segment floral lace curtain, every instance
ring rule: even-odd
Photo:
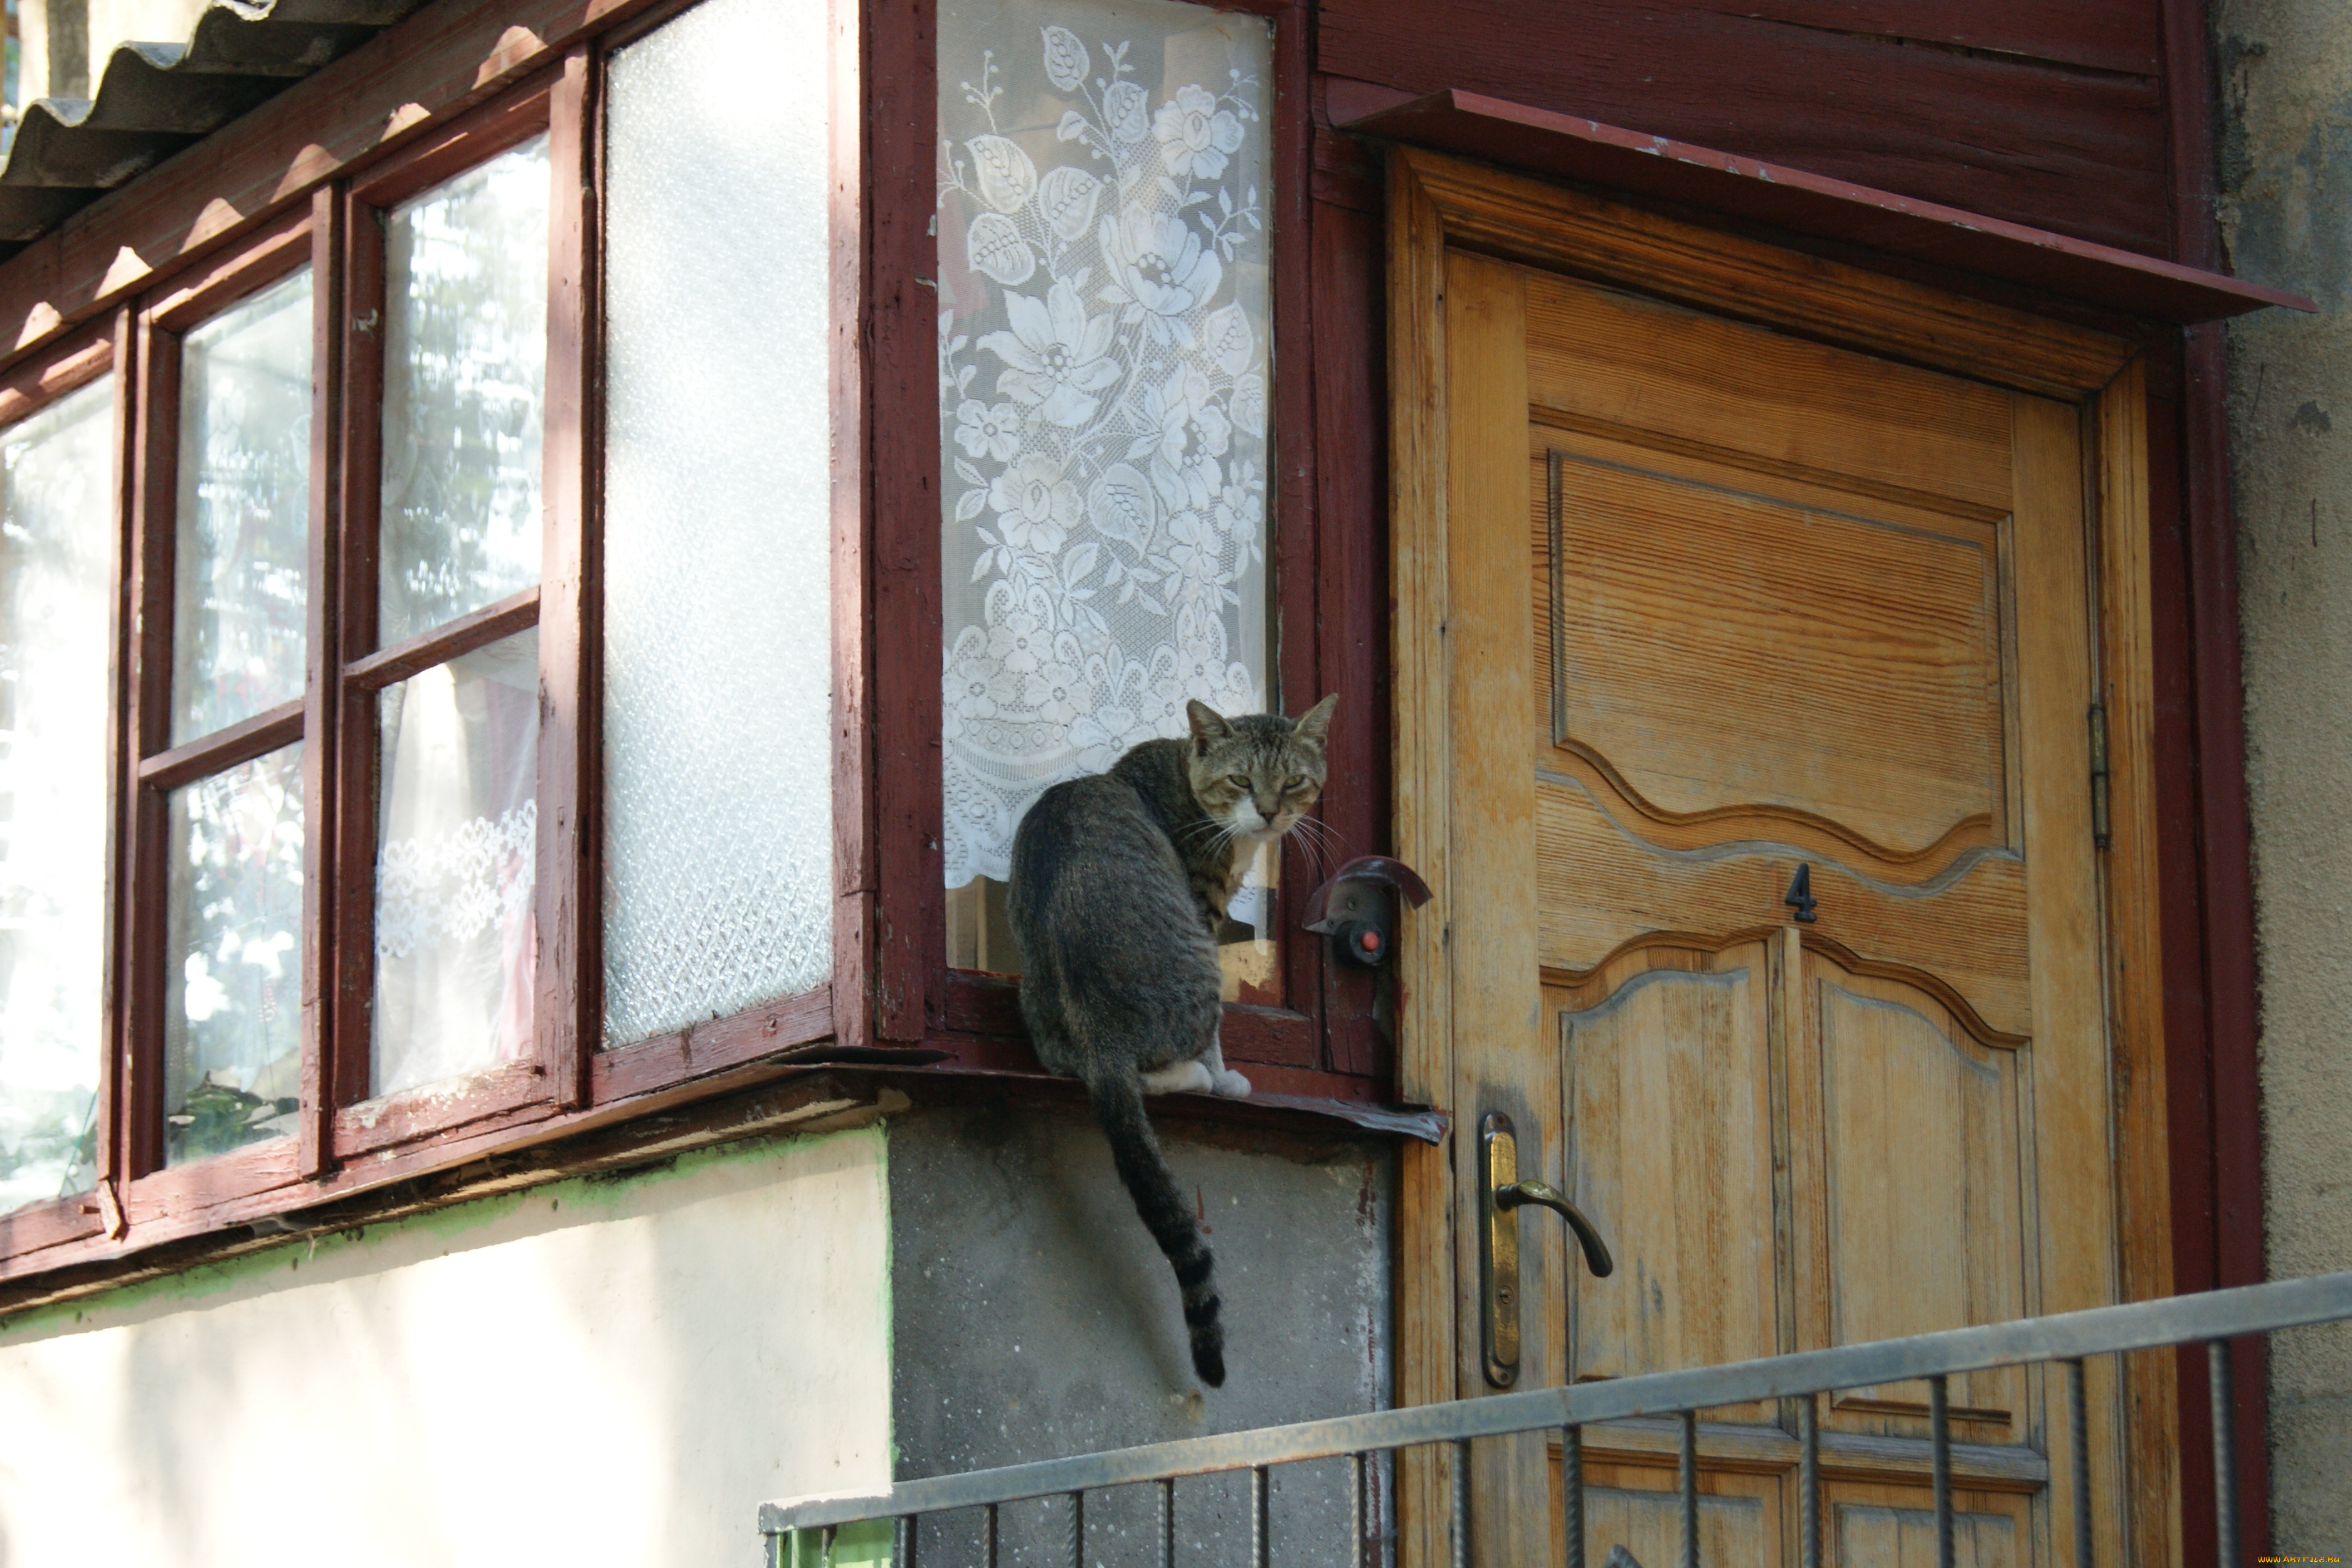
[[[950,0],[940,8],[940,369],[943,467],[945,869],[948,887],[1004,876],[1021,814],[1053,782],[1107,767],[1137,741],[1184,732],[1188,698],[1235,713],[1263,707],[1268,620],[1265,566],[1269,317],[1265,224],[1270,25],[1260,18],[1164,0]]]

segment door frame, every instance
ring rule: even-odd
[[[1457,1195],[1472,1179],[1476,1105],[1457,1104],[1451,1039],[1449,731],[1445,258],[1450,248],[1530,265],[1784,332],[2061,402],[2080,410],[2097,690],[2107,719],[2111,837],[2098,855],[2119,1289],[2127,1301],[2173,1294],[2156,810],[2147,378],[2137,342],[1754,240],[1414,147],[1392,145],[1388,157],[1388,271],[1395,847],[1436,896],[1404,922],[1396,1008],[1399,1096],[1451,1111],[1454,1133],[1442,1148],[1413,1144],[1401,1152],[1396,1297],[1396,1403],[1431,1403],[1489,1392],[1462,1379],[1460,1299]],[[2178,1562],[2180,1546],[2175,1357],[2149,1352],[2128,1358],[2124,1370],[2126,1510],[2133,1561]],[[1412,1455],[1397,1475],[1401,1563],[1446,1561],[1450,1492],[1442,1458]]]

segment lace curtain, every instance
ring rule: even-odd
[[[379,839],[375,914],[376,975],[370,1094],[391,1094],[525,1058],[531,1049],[535,969],[536,772],[538,637],[535,628],[474,651],[392,687],[380,697]]]
[[[1106,768],[1137,741],[1184,732],[1187,698],[1241,713],[1263,707],[1268,620],[1265,566],[1269,310],[1265,221],[1271,26],[1260,18],[1164,0],[949,0],[940,8],[939,197],[940,374],[943,468],[945,870],[948,887],[1006,875],[1013,831],[1038,793],[1060,779]]]

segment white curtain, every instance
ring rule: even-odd
[[[537,635],[513,637],[403,682],[384,694],[376,903],[376,980],[372,1094],[392,1093],[523,1058],[531,1050],[535,960]]]
[[[946,0],[940,10],[940,358],[943,471],[945,869],[948,887],[1006,874],[1013,830],[1035,796],[1058,779],[1105,768],[1135,742],[1184,732],[1187,698],[1232,712],[1258,711],[1265,687],[1269,312],[1267,237],[1271,26],[1261,18],[1163,0]]]

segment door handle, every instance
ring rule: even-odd
[[[1606,1278],[1613,1273],[1613,1260],[1605,1241],[1592,1223],[1559,1190],[1540,1181],[1522,1180],[1495,1191],[1496,1207],[1507,1211],[1531,1204],[1552,1209],[1563,1216],[1579,1242],[1590,1272],[1596,1278]]]
[[[1577,1238],[1589,1271],[1598,1279],[1613,1273],[1613,1259],[1601,1233],[1564,1194],[1541,1181],[1518,1179],[1516,1133],[1508,1115],[1490,1111],[1481,1121],[1481,1286],[1486,1375],[1494,1386],[1509,1387],[1517,1381],[1520,1353],[1520,1285],[1517,1209],[1530,1204],[1560,1213]]]

